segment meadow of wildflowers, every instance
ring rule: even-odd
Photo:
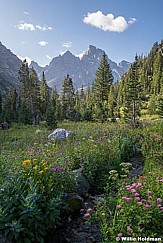
[[[128,239],[138,239],[138,237],[148,237],[163,238],[162,221],[163,223],[163,161],[162,163],[163,153],[162,149],[163,145],[163,124],[158,122],[148,125],[142,129],[137,129],[131,132],[134,137],[141,134],[142,140],[138,142],[141,146],[144,163],[143,175],[137,175],[133,178],[121,176],[121,173],[125,171],[122,169],[118,171],[114,170],[110,179],[112,179],[114,191],[112,190],[112,186],[109,184],[105,187],[104,202],[99,205],[91,213],[95,215],[97,220],[100,220],[103,242],[117,242],[116,237],[119,237],[119,241],[123,237],[128,237]],[[125,167],[122,162],[123,167],[128,175],[127,166],[127,162]],[[100,216],[105,213],[105,219]],[[90,214],[89,220],[91,220],[91,216]]]
[[[134,236],[138,234],[147,235],[143,232],[158,236],[161,229],[161,222],[163,219],[163,182],[162,166],[160,157],[162,142],[161,132],[162,127],[160,124],[142,129],[132,131],[129,127],[122,125],[90,123],[75,123],[68,122],[59,125],[74,132],[74,137],[63,142],[56,142],[52,140],[48,140],[47,137],[51,132],[44,127],[34,127],[30,126],[14,127],[0,133],[0,231],[7,236],[7,238],[17,243],[44,242],[44,237],[49,231],[58,227],[62,222],[62,216],[61,212],[65,202],[66,195],[75,192],[76,174],[72,170],[81,168],[79,173],[83,173],[93,189],[100,194],[103,200],[100,201],[94,200],[94,208],[81,209],[84,218],[88,223],[96,222],[100,225],[103,238],[103,242],[116,242],[115,237],[119,235]],[[133,147],[135,143],[135,135],[141,133],[143,138],[141,142],[142,152],[144,156],[145,163],[143,175],[138,178],[132,179],[128,179],[130,165],[129,159],[133,154]]]

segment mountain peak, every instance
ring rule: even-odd
[[[96,52],[97,48],[95,46],[91,45],[89,45],[89,51],[92,52]]]
[[[72,56],[73,54],[68,50],[61,56],[63,57],[68,56]]]
[[[75,89],[79,89],[83,84],[84,88],[89,83],[91,85],[95,78],[96,72],[99,66],[104,52],[103,50],[92,45],[89,45],[89,48],[79,56],[74,55],[68,50],[63,54],[53,58],[50,63],[50,64],[44,67],[39,66],[37,62],[33,61],[31,63],[29,66],[31,69],[32,65],[40,79],[42,78],[42,73],[44,70],[48,86],[52,87],[56,86],[59,92],[60,90],[62,81],[67,74],[69,74],[73,81]],[[6,88],[13,86],[19,86],[18,72],[22,64],[21,60],[8,49],[0,43],[0,62],[1,66],[0,79],[0,90],[2,86],[1,84],[4,79],[6,83]],[[108,59],[113,75],[115,80],[120,79],[121,76],[128,68],[130,64],[123,61],[118,65],[114,62]],[[5,92],[5,89],[2,90]]]

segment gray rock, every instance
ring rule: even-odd
[[[80,210],[83,206],[84,208],[84,201],[82,197],[81,197],[77,194],[69,194],[66,200],[66,204],[67,204],[65,208],[66,209],[68,210],[66,211],[76,212],[74,211]]]
[[[62,141],[66,140],[66,138],[72,137],[72,133],[71,131],[67,131],[67,130],[62,128],[58,128],[54,130],[54,132],[49,135],[48,138],[51,139],[58,141]]]
[[[88,193],[90,189],[90,185],[83,175],[84,174],[80,173],[77,175],[76,184],[76,189],[77,193],[81,196],[83,196]],[[74,171],[75,172],[78,170]]]

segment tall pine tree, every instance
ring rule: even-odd
[[[136,123],[136,119],[139,113],[140,97],[141,85],[139,81],[139,60],[137,55],[136,54],[134,63],[131,65],[130,72],[129,80],[127,89],[128,93],[127,98],[127,109],[128,107],[129,116],[131,120],[134,127],[135,127]]]
[[[7,96],[4,103],[3,118],[3,119],[9,123],[14,122],[18,122],[18,112],[20,107],[19,106],[19,101],[18,94],[16,90],[17,89],[12,88],[10,90],[9,88],[9,92],[8,90]]]
[[[67,119],[72,120],[74,119],[75,109],[75,96],[73,84],[72,79],[71,79],[68,74],[63,81],[62,87],[61,90],[60,95],[61,109],[61,113],[62,119]]]
[[[46,82],[45,75],[43,71],[42,78],[40,88],[40,104],[41,118],[44,119],[46,115],[46,113],[49,103],[50,97],[49,88]]]
[[[108,96],[110,89],[111,86],[113,82],[113,76],[110,67],[109,63],[108,63],[106,54],[104,53],[99,67],[96,73],[96,78],[93,84],[92,89],[94,101],[95,102],[94,111],[95,118],[102,119],[102,120],[107,118],[106,117],[107,112],[105,107],[107,106],[105,104],[108,100]]]
[[[34,125],[35,125],[38,123],[39,119],[38,120],[39,110],[39,91],[38,78],[33,66],[31,70],[29,70],[28,64],[26,60],[24,60],[22,64],[22,66],[19,71],[19,79],[21,83],[21,90],[20,94],[21,100],[20,119],[21,122],[26,123],[30,123]]]

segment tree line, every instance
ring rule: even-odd
[[[113,83],[113,76],[105,53],[104,53],[100,64],[97,70],[94,82],[86,87],[82,86],[79,90],[75,91],[73,86],[73,82],[70,76],[68,75],[64,78],[60,92],[59,94],[56,88],[50,89],[47,84],[45,75],[43,71],[41,82],[39,79],[33,67],[30,69],[26,60],[24,60],[19,71],[20,89],[18,90],[10,88],[4,100],[0,93],[0,120],[1,122],[5,121],[9,123],[13,122],[25,124],[29,124],[38,125],[42,120],[46,122],[49,127],[56,127],[57,121],[65,120],[78,121],[115,121],[116,119],[120,119],[125,122],[130,122],[135,125],[140,116],[149,115],[156,115],[163,116],[163,41],[159,44],[155,42],[148,56],[142,56],[135,55],[135,59],[126,73],[122,77],[120,81]]]

